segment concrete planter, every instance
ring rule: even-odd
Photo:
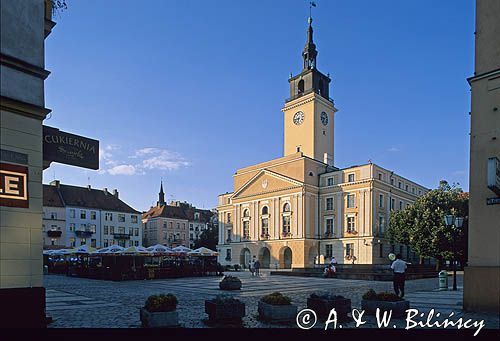
[[[363,299],[361,303],[363,310],[369,315],[375,315],[378,307],[383,314],[383,311],[388,311],[392,310],[392,317],[401,317],[405,315],[408,308],[409,310],[409,301],[405,300],[392,302],[388,301],[366,300]]]
[[[235,290],[240,290],[242,286],[242,285],[241,281],[237,280],[225,280],[223,279],[219,284],[219,288],[222,290],[230,290],[228,291]]]
[[[142,323],[143,327],[153,328],[170,327],[175,327],[179,325],[178,320],[178,315],[177,311],[165,312],[150,312],[144,308],[140,308],[140,319]]]
[[[268,304],[262,301],[258,301],[258,311],[260,318],[266,321],[271,322],[288,322],[295,321],[297,313],[297,305],[274,305]]]
[[[335,309],[337,313],[337,318],[340,320],[348,320],[348,315],[351,311],[351,300],[346,298],[307,298],[307,308],[312,310],[316,313],[318,317],[325,319],[328,317],[331,310]]]
[[[226,303],[222,304],[221,303],[217,303],[211,300],[205,300],[205,312],[208,314],[210,322],[241,322],[241,320],[245,315],[245,304],[241,302]]]

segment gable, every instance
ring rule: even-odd
[[[304,184],[301,182],[279,174],[268,170],[262,170],[248,181],[237,191],[233,194],[232,199],[236,199],[241,198],[286,190],[302,187]]]

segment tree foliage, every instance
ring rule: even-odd
[[[198,239],[195,240],[194,244],[194,248],[204,247],[208,248],[212,250],[216,250],[216,247],[218,243],[218,229],[217,225],[213,224],[209,224],[208,228],[201,232]]]
[[[391,241],[408,245],[422,257],[433,257],[440,261],[445,259],[449,260],[453,259],[453,250],[462,264],[466,258],[468,203],[468,193],[464,193],[461,188],[454,185],[450,185],[445,181],[441,181],[438,188],[430,191],[417,199],[415,203],[403,210],[391,213],[387,234]],[[446,227],[443,217],[448,214],[465,217],[462,228],[453,227]],[[455,245],[452,244],[455,239]]]

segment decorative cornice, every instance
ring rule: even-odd
[[[35,118],[41,120],[45,119],[47,115],[51,112],[51,109],[45,108],[21,101],[4,96],[0,96],[0,109],[12,112],[32,118]]]
[[[50,71],[46,70],[35,65],[29,63],[22,60],[0,52],[0,64],[34,76],[41,79],[45,80],[49,75]]]

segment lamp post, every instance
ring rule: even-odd
[[[446,227],[450,228],[454,225],[456,228],[460,229],[462,226],[464,218],[462,217],[457,217],[453,215],[445,215],[444,220]],[[456,270],[456,262],[455,245],[456,241],[455,234],[453,231],[452,235],[453,239],[452,245],[452,249],[453,259],[452,258],[453,266],[453,291],[457,291]]]

